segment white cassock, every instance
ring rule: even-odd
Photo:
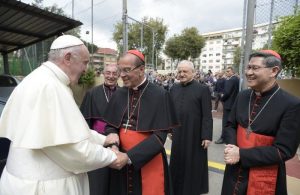
[[[74,100],[72,92],[68,86],[70,82],[66,74],[56,65],[48,61],[43,64],[24,79],[16,88],[9,99],[3,111],[0,121],[0,137],[5,137],[12,140],[6,166],[3,171],[0,182],[0,195],[89,195],[89,189],[88,178],[86,172],[92,170],[104,167],[111,163],[116,159],[116,155],[111,151],[103,147],[105,140],[105,136],[97,133],[89,128]]]

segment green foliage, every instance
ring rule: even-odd
[[[299,53],[300,49],[300,14],[299,11],[296,15],[283,17],[280,26],[274,31],[273,38],[272,49],[276,50],[281,56],[283,60],[284,67],[286,70],[290,70],[294,74],[300,74],[300,57]]]
[[[168,40],[165,47],[164,53],[171,58],[174,59],[182,60],[187,59],[194,59],[200,56],[201,50],[204,46],[205,42],[204,38],[200,35],[196,27],[190,27],[192,28],[188,28],[184,29],[180,35],[175,35]]]
[[[146,62],[151,62],[152,54],[153,37],[152,30],[148,27],[144,26],[143,31],[143,48],[141,48],[141,24],[135,22],[128,24],[128,49],[132,49],[135,48],[141,50],[145,54]],[[155,32],[154,37],[155,43],[154,41],[155,51],[154,56],[161,51],[163,44],[164,44],[167,31],[167,26],[164,24],[163,19],[159,18],[149,18],[145,17],[142,21],[146,25],[151,27]],[[123,49],[122,40],[123,38],[122,33],[123,29],[123,25],[122,22],[119,22],[114,25],[113,39],[116,43],[118,48],[119,53],[122,53]]]
[[[97,45],[84,41],[83,40],[84,43],[87,47],[89,51],[89,53],[95,53],[98,49]]]
[[[80,85],[92,86],[95,82],[95,73],[93,69],[92,68],[88,68],[86,72],[82,75],[81,76],[78,82],[79,86]]]
[[[234,55],[233,62],[233,67],[235,70],[235,71],[239,72],[239,68],[241,57],[241,47],[236,47],[236,48],[233,55]]]

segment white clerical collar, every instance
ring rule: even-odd
[[[70,84],[70,80],[69,78],[64,71],[55,64],[53,62],[47,61],[48,62],[44,62],[43,65],[50,69],[56,76],[60,81],[66,85],[69,85]]]
[[[138,90],[139,85],[140,87],[146,80],[146,76],[143,81],[137,86],[132,89],[134,90]]]

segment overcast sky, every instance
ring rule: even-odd
[[[195,26],[201,33],[240,27],[242,26],[243,8],[243,0],[171,0],[128,0],[128,15],[138,20],[139,20],[145,16],[152,17],[158,17],[163,18],[164,22],[168,27],[168,37],[180,32],[185,28]],[[94,0],[94,43],[100,47],[105,47],[116,48],[116,45],[112,39],[113,26],[116,22],[121,20],[122,16],[122,0]],[[82,38],[88,41],[91,41],[91,34],[85,34],[86,31],[91,31],[91,0],[74,0],[75,4],[75,8],[74,11],[76,19],[82,22],[81,33]],[[65,13],[71,17],[72,13],[72,0],[44,0],[44,5],[49,6],[55,3],[60,7],[64,9]],[[34,0],[21,0],[25,3],[30,3]]]

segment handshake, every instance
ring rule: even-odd
[[[118,144],[119,146],[119,136],[113,132],[106,137],[105,143],[104,145],[106,146],[116,154],[117,158],[116,160],[112,162],[109,166],[111,168],[120,170],[121,169],[129,162],[130,162],[130,160],[127,154],[119,151]]]

